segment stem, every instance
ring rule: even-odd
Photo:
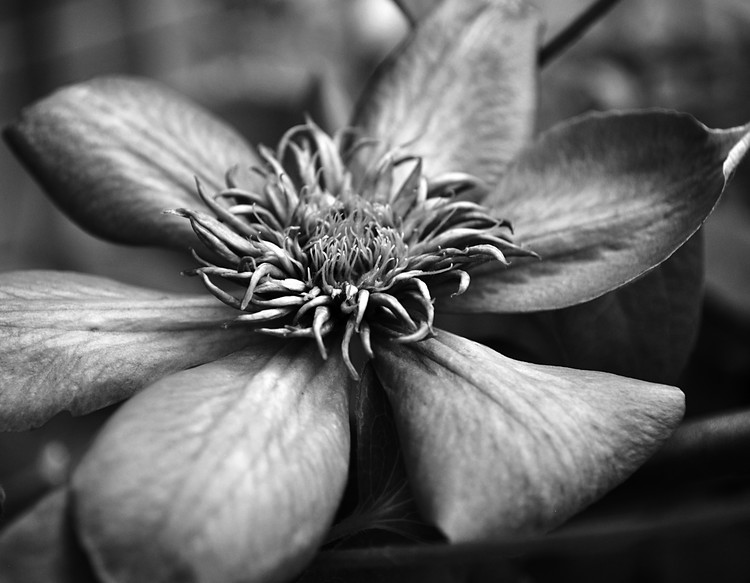
[[[594,24],[616,5],[621,0],[596,0],[565,28],[541,48],[538,57],[538,63],[540,67],[544,66],[561,53],[577,40]]]

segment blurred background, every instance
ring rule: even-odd
[[[63,85],[106,74],[142,75],[163,81],[219,114],[254,142],[274,145],[282,132],[308,114],[331,125],[345,124],[351,104],[375,64],[401,40],[409,27],[390,0],[4,0],[0,5],[0,123],[10,121],[24,105]],[[543,69],[539,129],[591,109],[659,107],[687,111],[711,127],[732,127],[750,121],[750,4],[745,0],[623,0],[578,43]],[[498,561],[480,562],[474,579],[540,581],[750,581],[750,520],[735,505],[750,502],[747,474],[750,447],[735,455],[736,469],[723,468],[721,478],[680,490],[673,510],[648,536],[622,537],[622,517],[642,493],[638,481],[589,513],[607,535],[609,543],[530,551],[498,568]],[[707,244],[706,300],[701,334],[682,385],[688,397],[690,417],[738,411],[750,404],[750,162],[746,162],[705,229]],[[3,145],[0,149],[0,271],[35,268],[83,271],[165,290],[198,290],[196,280],[178,276],[188,266],[182,254],[115,246],[88,236],[56,210]],[[60,416],[42,429],[19,435],[0,434],[0,483],[9,495],[0,528],[52,486],[64,480],[92,431],[108,413],[81,420]],[[589,3],[582,0],[537,0],[547,22],[545,38],[550,39]],[[680,514],[696,517],[689,526],[669,520]]]

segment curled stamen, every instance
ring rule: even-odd
[[[367,321],[362,321],[360,325],[359,335],[362,346],[366,356],[370,359],[374,359],[374,353],[372,348],[370,327]]]
[[[331,320],[331,311],[329,307],[324,305],[320,305],[315,309],[312,326],[315,339],[317,343],[319,351],[323,359],[327,359],[327,352],[323,340],[324,332],[324,328]]]
[[[240,219],[228,209],[217,202],[214,198],[210,197],[206,194],[198,177],[195,177],[196,188],[200,198],[217,217],[224,221],[239,233],[247,237],[252,237],[257,233],[257,229]]]
[[[423,340],[434,333],[430,325],[426,322],[422,322],[417,330],[410,334],[405,334],[399,335],[394,338],[394,342],[401,343],[411,343]]]
[[[359,291],[357,298],[357,311],[355,321],[355,330],[359,332],[367,307],[369,299],[370,293],[368,290],[364,289]]]
[[[310,299],[298,309],[294,317],[293,323],[297,323],[309,310],[316,309],[321,306],[330,304],[334,301],[329,295],[320,295]]]
[[[226,304],[237,309],[240,309],[240,300],[216,286],[204,272],[200,271],[198,274],[201,278],[205,286],[210,293]]]
[[[241,303],[240,309],[245,310],[252,301],[255,290],[261,279],[269,275],[274,271],[274,266],[270,264],[266,263],[260,265],[252,274],[250,281]]]
[[[257,296],[253,298],[252,302],[254,306],[263,307],[294,307],[303,305],[305,303],[305,299],[301,296],[287,295],[282,295],[278,297],[270,299],[259,299]]]
[[[392,295],[384,293],[375,293],[370,295],[370,301],[374,303],[385,307],[406,327],[411,330],[416,330],[417,326],[406,308]]]
[[[209,213],[181,208],[170,212],[188,219],[199,240],[210,250],[209,261],[192,252],[198,266],[183,273],[200,276],[208,292],[240,312],[232,322],[250,327],[257,332],[283,338],[307,338],[315,341],[321,357],[327,359],[326,338],[334,329],[340,334],[342,358],[351,376],[358,379],[351,343],[357,333],[365,355],[373,359],[372,334],[401,343],[418,342],[433,334],[434,302],[431,292],[451,277],[458,279],[456,296],[469,288],[471,267],[490,261],[507,266],[511,257],[536,256],[514,243],[510,224],[491,215],[473,194],[486,191],[484,183],[472,176],[454,171],[430,178],[423,174],[422,159],[407,152],[408,143],[394,148],[344,132],[329,136],[309,120],[285,133],[275,150],[259,147],[262,166],[250,168],[250,191],[239,187],[236,166],[225,174],[226,187],[213,195],[196,179],[197,194]],[[370,166],[364,167],[364,148],[371,148]],[[290,173],[284,166],[289,162],[297,166]]]
[[[466,271],[460,270],[456,270],[450,273],[459,278],[459,282],[457,290],[450,296],[453,297],[463,294],[468,288],[470,284],[470,275]]]
[[[351,340],[355,331],[355,323],[354,318],[349,318],[346,322],[344,333],[341,345],[342,354],[344,362],[352,378],[357,381],[360,379],[359,374],[352,362],[350,352],[350,346]]]
[[[431,328],[434,318],[434,307],[429,288],[425,282],[418,278],[413,278],[410,283],[414,284],[416,286],[418,293],[415,298],[422,307],[425,313],[426,321]]]
[[[283,307],[281,308],[271,308],[252,313],[239,315],[234,318],[230,323],[243,323],[241,324],[264,322],[281,318],[291,313],[294,308],[288,307]]]

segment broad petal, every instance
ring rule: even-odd
[[[527,315],[539,319],[540,327],[547,339],[554,339],[556,356],[544,358],[543,362],[578,368],[601,370],[661,383],[675,383],[683,371],[694,346],[699,327],[703,296],[703,237],[700,231],[666,261],[640,279],[589,302],[564,309]]]
[[[67,488],[59,488],[43,498],[26,513],[4,528],[0,536],[0,583],[96,583],[85,556],[76,542],[70,523],[67,504],[68,494]]]
[[[508,268],[476,273],[468,292],[445,304],[446,310],[517,312],[556,309],[588,301],[627,283],[661,263],[695,233],[709,215],[750,144],[750,126],[724,130],[710,130],[687,115],[664,112],[643,112],[619,114],[592,114],[554,128],[541,137],[535,145],[521,154],[509,169],[495,193],[485,204],[513,223],[518,240],[541,256],[541,261],[518,259]]]
[[[536,63],[538,43],[538,23],[534,12],[526,3],[515,0],[450,0],[442,3],[419,24],[406,46],[392,59],[385,62],[366,91],[352,124],[362,129],[365,136],[382,141],[384,147],[402,147],[409,154],[423,157],[423,171],[428,178],[447,172],[466,172],[493,183],[506,164],[530,138],[533,130],[536,101]]]
[[[504,314],[443,314],[436,325],[479,341],[505,354],[522,360],[589,370],[599,370],[659,383],[674,383],[680,378],[693,348],[698,331],[703,300],[703,232],[699,231],[666,261],[637,280],[591,301],[559,310],[528,313]]]
[[[82,226],[94,234],[117,242],[174,246],[184,248],[194,243],[195,239],[188,222],[177,217],[162,214],[162,210],[180,207],[198,207],[202,205],[196,194],[195,177],[199,178],[209,190],[223,188],[225,172],[234,165],[249,166],[257,162],[256,155],[238,134],[208,112],[181,96],[153,82],[129,78],[113,77],[97,79],[64,88],[25,109],[18,120],[5,129],[5,137],[16,154],[59,206]]]
[[[99,575],[107,581],[138,582],[286,581],[299,572],[312,557],[332,521],[346,482],[349,451],[347,391],[350,380],[339,354],[323,362],[314,343],[269,342],[255,350],[239,352],[220,361],[167,377],[132,398],[113,416],[72,478],[78,531]]]
[[[452,541],[480,541],[518,533],[536,533],[556,526],[618,484],[650,456],[681,420],[684,404],[682,392],[672,387],[656,385],[603,373],[535,365],[511,360],[480,344],[440,331],[436,338],[409,345],[377,343],[375,368],[391,399],[412,487],[423,514],[437,524]]]
[[[219,358],[248,344],[250,340],[247,330],[221,328],[222,324],[232,318],[233,311],[210,296],[181,296],[127,285],[103,278],[75,273],[47,271],[0,273],[0,369],[3,373],[0,388],[0,430],[20,430],[40,425],[56,413],[67,410],[74,414],[83,414],[126,398],[142,387],[169,373]]]

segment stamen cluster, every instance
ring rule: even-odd
[[[349,168],[356,156],[375,145],[342,132],[331,137],[310,122],[286,132],[275,152],[261,146],[260,153],[265,166],[253,169],[261,186],[240,187],[236,167],[226,174],[226,188],[210,196],[198,182],[198,194],[210,212],[180,208],[169,212],[188,218],[195,232],[210,253],[205,258],[193,252],[200,266],[186,273],[201,277],[209,292],[240,312],[232,322],[253,326],[257,332],[282,337],[309,337],[315,340],[324,359],[327,355],[326,339],[334,330],[340,330],[342,355],[354,378],[358,376],[350,354],[350,342],[356,333],[367,356],[372,358],[371,333],[377,333],[399,343],[420,341],[432,334],[434,311],[430,288],[450,278],[457,279],[457,295],[469,288],[468,268],[491,260],[506,264],[510,255],[533,255],[512,242],[510,224],[491,217],[483,207],[461,195],[481,188],[480,180],[465,174],[451,173],[427,179],[422,173],[421,159],[388,152],[372,167],[356,173]]]

